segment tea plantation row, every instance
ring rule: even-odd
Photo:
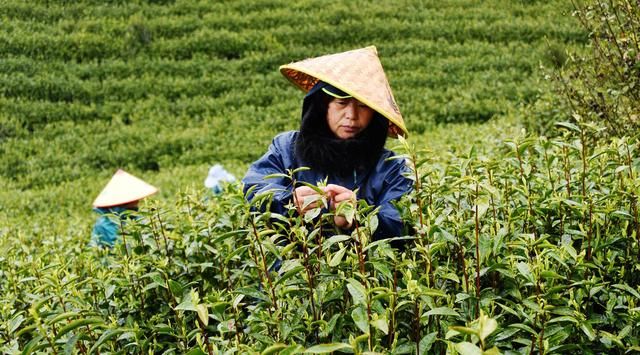
[[[565,123],[565,136],[553,140],[520,136],[490,138],[492,133],[510,126],[502,124],[470,132],[485,134],[485,144],[448,152],[417,152],[410,143],[398,148],[418,169],[416,191],[397,204],[406,223],[414,228],[404,238],[403,250],[370,239],[377,222],[374,211],[362,203],[355,207],[356,230],[349,235],[332,232],[322,223],[334,220],[330,214],[317,219],[255,212],[235,185],[216,196],[189,190],[165,205],[150,201],[142,211],[142,219],[126,224],[123,243],[113,250],[88,249],[84,234],[76,232],[55,234],[4,230],[1,240],[0,287],[5,291],[0,303],[0,349],[5,352],[92,353],[100,352],[217,354],[246,353],[278,354],[343,352],[416,353],[507,354],[620,353],[640,351],[640,294],[639,289],[640,221],[638,211],[639,149],[636,138],[595,145],[589,143],[590,129]],[[271,266],[281,259],[281,269]]]
[[[140,173],[221,162],[241,170],[260,154],[274,133],[297,127],[301,94],[276,73],[279,65],[303,58],[375,44],[410,130],[416,137],[437,123],[483,121],[510,111],[518,104],[534,100],[540,84],[535,73],[540,62],[554,61],[554,54],[547,49],[547,41],[560,48],[584,42],[584,34],[569,15],[571,7],[562,2],[547,3],[524,1],[454,2],[394,1],[344,3],[301,1],[294,3],[280,1],[206,2],[192,0],[161,3],[115,3],[50,1],[31,4],[7,1],[0,3],[0,17],[6,20],[0,28],[0,150],[0,177],[18,189],[45,189],[50,186],[89,177],[106,178],[119,166]],[[232,147],[225,142],[241,142]]]

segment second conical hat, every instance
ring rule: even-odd
[[[280,71],[283,75],[303,91],[307,92],[319,81],[324,81],[349,94],[387,118],[390,122],[389,129],[389,135],[393,137],[400,135],[406,136],[408,132],[401,114],[392,92],[378,56],[375,46],[359,49],[312,58],[280,66]]]
[[[119,169],[113,176],[97,197],[93,203],[94,207],[111,207],[125,204],[133,202],[149,196],[157,192],[157,188],[134,176],[128,173],[123,170]]]

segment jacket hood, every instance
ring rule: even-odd
[[[328,175],[346,176],[358,170],[368,169],[377,162],[384,148],[388,130],[388,120],[375,111],[373,118],[365,130],[352,139],[338,139],[331,131],[327,122],[327,105],[333,98],[321,90],[326,84],[322,83],[315,86],[305,97],[303,102],[300,132],[296,140],[295,149],[295,154],[302,164]]]

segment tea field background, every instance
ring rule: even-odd
[[[439,124],[484,121],[513,113],[513,109],[533,101],[542,85],[537,66],[557,60],[552,50],[585,43],[584,33],[570,16],[571,5],[560,1],[449,1],[353,2],[277,1],[63,2],[1,2],[0,51],[0,178],[2,183],[0,216],[12,226],[56,223],[76,216],[90,220],[90,202],[117,168],[123,168],[160,187],[162,200],[191,185],[200,187],[210,165],[220,162],[237,176],[242,176],[249,162],[261,155],[276,132],[297,128],[302,93],[283,80],[277,69],[279,65],[304,58],[376,44],[383,64],[415,142],[425,145],[440,139],[432,130]],[[87,222],[72,225],[87,232]]]
[[[577,56],[596,52],[590,40],[605,26],[586,31],[583,18],[571,16],[575,2],[523,0],[501,1],[276,1],[0,1],[0,237],[0,353],[104,353],[227,354],[364,353],[427,354],[631,353],[640,351],[640,268],[640,220],[638,202],[640,163],[637,136],[597,140],[603,130],[567,110],[561,87],[549,81]],[[309,57],[367,46],[375,45],[410,132],[408,140],[392,140],[387,145],[409,160],[417,190],[397,203],[408,230],[394,245],[370,240],[377,225],[375,210],[363,203],[345,207],[358,226],[348,235],[323,231],[332,214],[310,217],[262,213],[244,199],[238,185],[229,185],[220,196],[204,190],[203,181],[210,165],[218,162],[240,178],[250,163],[264,152],[275,133],[297,128],[302,95],[276,71],[279,65]],[[91,202],[117,168],[122,168],[161,188],[159,194],[145,201],[139,219],[127,222],[121,243],[111,250],[87,247],[94,218]],[[585,21],[632,19],[622,38],[598,37],[615,45],[626,66],[620,75],[631,82],[623,91],[601,90],[600,95],[622,97],[636,88],[640,11],[635,3],[623,0],[594,2]],[[577,73],[564,83],[566,97],[585,93]],[[531,130],[546,126],[545,136]],[[595,111],[592,101],[583,106]]]

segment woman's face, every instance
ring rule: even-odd
[[[341,139],[348,139],[354,137],[367,128],[374,115],[374,110],[353,98],[339,99],[341,98],[335,98],[328,103],[327,118],[328,126],[335,136]]]

